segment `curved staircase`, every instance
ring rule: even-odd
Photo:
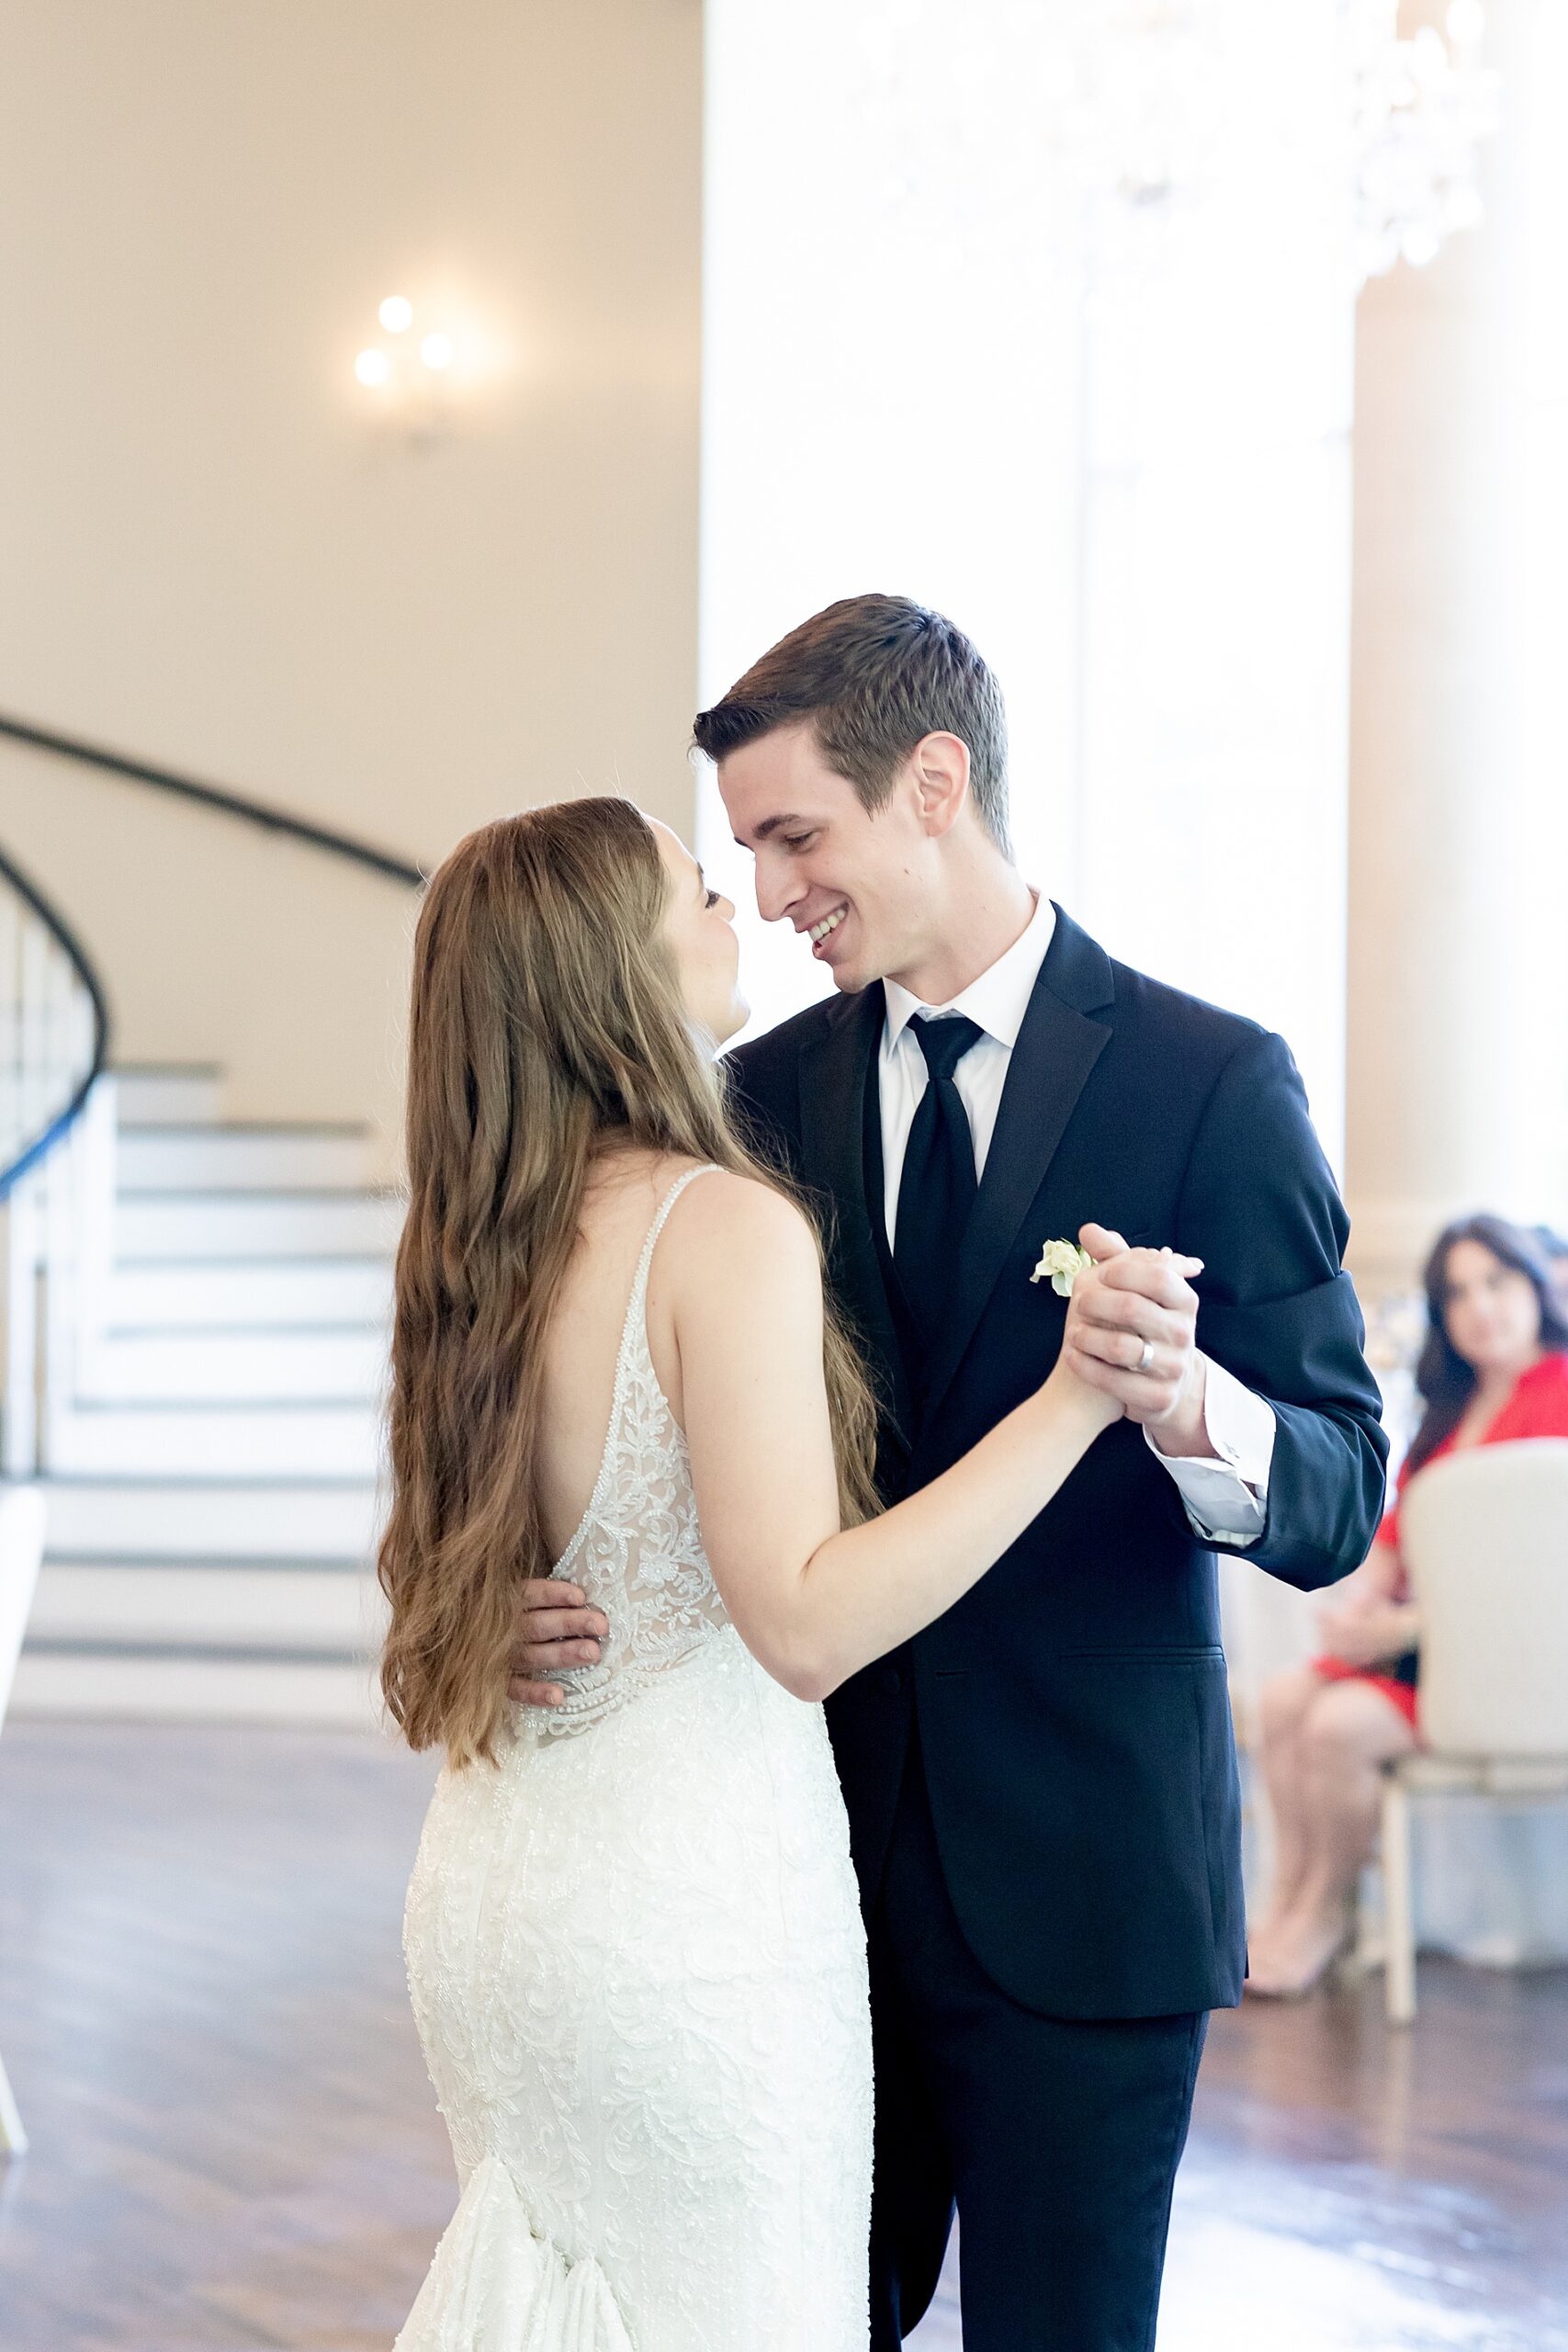
[[[375,1180],[378,1136],[359,1125],[248,1123],[225,1117],[220,1069],[113,1066],[106,981],[58,909],[0,848],[0,1476],[42,1492],[48,1538],[12,1703],[33,1713],[346,1723],[372,1714],[381,1611],[374,1577],[382,1403],[399,1197]],[[378,846],[196,777],[0,712],[0,744],[9,756],[63,762],[274,840],[290,839],[403,891],[423,887],[422,868]]]
[[[361,1723],[370,1712],[379,1615],[373,1565],[391,1264],[401,1204],[368,1180],[373,1139],[356,1126],[239,1124],[222,1119],[220,1072],[189,1068],[111,1069],[101,1080],[86,1180],[103,1239],[96,1265],[79,1287],[72,1377],[51,1385],[39,1434],[50,1534],[13,1704],[30,1713]]]

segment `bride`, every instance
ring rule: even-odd
[[[732,913],[675,837],[624,801],[601,797],[547,807],[490,825],[461,842],[430,883],[415,940],[407,1132],[412,1200],[398,1260],[390,1435],[393,1499],[378,1567],[391,1613],[381,1677],[389,1708],[413,1747],[446,1747],[407,1901],[406,1946],[412,2004],[463,2186],[459,2205],[399,2343],[400,2352],[865,2352],[873,2085],[863,1941],[843,1811],[819,1702],[840,1681],[944,1613],[1019,1536],[1121,1408],[1070,1371],[1076,1296],[1063,1360],[1040,1389],[931,1486],[879,1516],[870,1473],[874,1407],[847,1336],[825,1305],[818,1239],[797,1204],[728,1125],[712,1051],[742,1024]],[[520,1579],[570,1577],[609,1623],[600,1663],[576,1671],[558,1711],[512,1708],[506,1690]]]

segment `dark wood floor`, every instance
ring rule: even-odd
[[[30,2156],[0,2174],[0,2346],[6,2352],[388,2352],[455,2196],[446,2148],[406,2011],[398,1942],[401,1894],[433,1766],[349,1736],[14,1724],[0,1743],[0,2045],[34,2137]],[[1247,2009],[1215,2020],[1174,2221],[1162,2352],[1568,2352],[1568,1972],[1512,1978],[1424,1963],[1421,2018],[1406,2037],[1386,2030],[1375,1981],[1289,2010]],[[959,2345],[950,2306],[919,2331],[920,2352]]]

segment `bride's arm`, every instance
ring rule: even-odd
[[[1045,1384],[933,1483],[867,1524],[841,1532],[822,1361],[822,1300],[816,1246],[799,1213],[777,1193],[742,1178],[715,1178],[700,1188],[701,1211],[680,1217],[670,1234],[671,1290],[687,1440],[705,1547],[725,1605],[747,1645],[773,1677],[799,1697],[815,1700],[943,1614],[1022,1533],[1121,1408],[1059,1363]]]

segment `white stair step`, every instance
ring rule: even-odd
[[[194,1479],[49,1477],[41,1482],[48,1507],[49,1555],[85,1559],[216,1560],[227,1555],[248,1561],[369,1561],[378,1540],[384,1508],[373,1481],[336,1479],[268,1482],[214,1478],[209,1474]]]
[[[326,1404],[316,1405],[110,1406],[58,1409],[49,1420],[47,1463],[53,1474],[103,1476],[356,1476],[374,1480],[381,1456],[381,1415],[373,1406]]]
[[[383,1396],[388,1374],[387,1340],[377,1330],[333,1329],[262,1329],[247,1331],[198,1330],[175,1334],[107,1335],[86,1349],[78,1394],[84,1402],[109,1402],[331,1399],[374,1404]]]
[[[364,1190],[373,1174],[374,1145],[367,1130],[360,1126],[163,1125],[141,1123],[118,1137],[116,1182],[122,1196],[150,1191]]]
[[[48,1559],[40,1574],[28,1624],[28,1643],[83,1642],[299,1649],[315,1652],[337,1649],[352,1659],[371,1657],[378,1651],[385,1622],[385,1604],[373,1575],[365,1570],[203,1563],[96,1563]]]
[[[274,1656],[259,1657],[60,1649],[24,1653],[17,1666],[10,1709],[13,1715],[152,1721],[172,1720],[269,1723],[375,1727],[384,1720],[370,1663]]]
[[[386,1254],[394,1249],[403,1213],[401,1201],[391,1193],[355,1192],[208,1193],[199,1191],[121,1196],[116,1204],[114,1253],[119,1264],[157,1258],[194,1260]]]
[[[114,1270],[107,1288],[106,1324],[110,1334],[162,1332],[224,1326],[299,1325],[386,1326],[392,1307],[392,1263],[389,1256],[290,1259],[280,1258],[256,1262],[151,1260]]]
[[[130,1065],[112,1067],[118,1123],[121,1128],[169,1123],[205,1124],[219,1118],[222,1077],[216,1065]]]

